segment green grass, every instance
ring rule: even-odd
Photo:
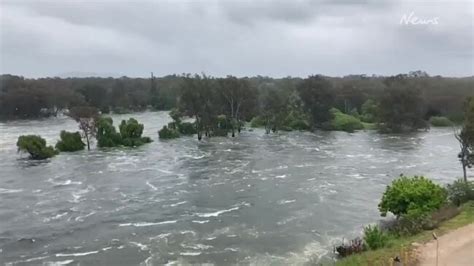
[[[439,227],[433,230],[428,230],[412,236],[400,237],[391,236],[388,247],[372,251],[368,251],[347,257],[337,261],[336,265],[343,266],[366,265],[390,265],[389,262],[391,258],[398,256],[403,259],[406,259],[410,261],[414,261],[415,257],[410,255],[410,253],[413,249],[412,243],[416,242],[419,243],[423,243],[432,239],[432,233],[435,232],[438,236],[449,232],[455,229],[469,224],[474,222],[474,201],[471,201],[464,204],[460,207],[461,211],[460,214],[447,221],[443,222]]]

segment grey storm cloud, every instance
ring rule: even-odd
[[[244,0],[160,1],[102,0],[64,1],[2,0],[0,4],[0,71],[30,77],[52,76],[67,73],[90,73],[135,76],[146,76],[152,71],[159,75],[178,73],[205,73],[217,76],[231,74],[239,76],[266,75],[275,77],[288,76],[304,76],[317,73],[329,75],[366,74],[395,74],[422,69],[433,75],[458,76],[473,75],[474,48],[473,37],[473,1],[373,1],[343,0],[290,1],[276,0],[250,1]],[[401,18],[411,13],[422,19],[437,18],[437,25],[401,24]]]

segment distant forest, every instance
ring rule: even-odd
[[[76,106],[90,106],[98,108],[102,113],[123,113],[146,110],[168,110],[177,107],[182,93],[190,83],[186,79],[195,79],[201,76],[181,75],[170,75],[162,77],[140,78],[100,78],[96,77],[84,78],[46,78],[30,79],[19,76],[5,74],[0,76],[0,119],[30,119],[57,115],[63,111]],[[425,120],[432,116],[445,116],[454,121],[462,120],[463,104],[468,96],[474,96],[474,77],[454,78],[435,76],[431,76],[421,71],[417,71],[392,77],[355,75],[340,77],[317,76],[319,80],[325,81],[314,84],[316,90],[322,89],[333,107],[344,113],[362,113],[363,104],[370,100],[381,99],[390,87],[402,86],[416,92],[418,105],[423,111]],[[301,102],[311,109],[312,101],[301,93],[297,93],[299,87],[312,87],[308,79],[294,77],[276,78],[257,76],[238,78],[242,87],[246,85],[245,91],[250,91],[255,101],[252,108],[245,110],[245,120],[249,122],[251,118],[259,115],[259,108],[254,108],[266,101],[265,97],[277,97],[284,101],[283,106],[289,105],[291,101]],[[219,86],[225,78],[217,79],[211,77],[210,81],[215,80],[214,89],[219,92]],[[390,82],[402,78],[403,82]],[[403,102],[408,99],[398,99]]]

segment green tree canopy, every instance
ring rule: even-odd
[[[46,140],[41,137],[37,135],[23,135],[18,138],[17,145],[19,151],[29,152],[30,158],[36,160],[40,160],[50,158],[54,156],[58,153],[54,148],[50,146],[46,146]]]

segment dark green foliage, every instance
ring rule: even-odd
[[[329,80],[322,76],[311,76],[306,79],[304,79],[298,87],[299,96],[304,105],[305,110],[311,115],[312,123],[315,127],[320,127],[326,122],[331,121],[331,116],[330,109],[334,106],[335,100],[335,96],[332,90],[332,84]]]
[[[389,239],[388,235],[379,228],[379,226],[372,226],[370,225],[364,228],[364,235],[363,239],[365,244],[369,249],[374,250],[385,247],[387,244]]]
[[[46,140],[37,135],[24,135],[19,137],[17,143],[18,151],[22,151],[30,153],[30,158],[36,160],[40,160],[50,158],[54,156],[59,153],[51,146],[46,146]]]
[[[256,116],[252,118],[250,122],[250,126],[253,128],[264,127],[265,123],[264,119],[260,116]]]
[[[364,127],[360,120],[353,116],[346,114],[343,113],[339,110],[335,108],[332,108],[330,112],[331,112],[333,118],[332,119],[330,125],[331,123],[331,129],[334,130],[340,131],[353,132],[356,130],[360,130],[364,128]]]
[[[393,133],[408,132],[429,127],[423,119],[425,112],[425,106],[421,91],[417,86],[418,85],[404,75],[396,75],[398,76],[387,78],[385,81],[387,88],[386,88],[378,106],[379,128],[382,132]]]
[[[453,122],[446,117],[440,116],[434,116],[429,119],[430,124],[435,127],[451,127],[455,124]]]
[[[141,137],[139,138],[128,138],[122,139],[122,145],[129,147],[136,147],[152,142],[151,138],[147,137]]]
[[[103,117],[99,119],[98,126],[97,138],[99,147],[116,147],[121,145],[131,147],[136,147],[153,141],[148,137],[141,137],[144,128],[143,124],[139,124],[137,120],[131,117],[129,120],[122,120],[122,121],[119,127],[120,129],[120,133],[118,133],[113,125],[113,120],[109,117]]]
[[[72,152],[82,150],[85,148],[85,143],[83,143],[81,136],[79,132],[68,132],[64,130],[60,132],[60,139],[57,143],[56,145],[56,149],[62,152]]]
[[[97,127],[97,143],[98,147],[116,147],[122,144],[122,139],[121,135],[117,132],[116,133],[116,128],[114,127],[112,118],[108,117],[102,117],[98,120]]]
[[[386,216],[387,212],[391,212],[398,217],[404,216],[411,217],[420,217],[441,207],[446,201],[446,191],[440,186],[421,176],[408,177],[404,176],[400,176],[399,178],[394,180],[391,185],[387,187],[378,206],[382,216]]]
[[[91,138],[96,137],[97,131],[97,123],[99,116],[99,112],[97,108],[88,106],[78,106],[70,109],[68,115],[78,123],[79,128],[82,132],[82,136],[85,138],[88,150],[90,150],[90,146]]]
[[[197,133],[196,131],[196,127],[194,123],[186,122],[182,122],[177,125],[179,133],[183,135],[192,135]]]
[[[142,137],[143,130],[145,125],[138,123],[137,119],[131,118],[128,120],[122,120],[122,121],[119,127],[122,141],[122,145],[130,147],[135,147],[140,146],[144,144],[152,142],[152,140],[148,137]]]
[[[456,139],[459,141],[461,149],[460,154],[459,152],[458,157],[462,165],[464,181],[467,182],[467,168],[471,168],[474,164],[474,96],[467,99],[464,105],[464,122],[462,128],[459,133],[455,135]]]
[[[169,128],[169,127],[165,125],[161,130],[160,129],[158,133],[160,139],[170,139],[179,138],[179,132],[175,129]]]
[[[123,119],[119,127],[120,133],[123,139],[132,138],[140,138],[143,132],[144,126],[143,124],[139,124],[137,120],[131,117],[128,121],[124,120]]]
[[[473,181],[469,181],[465,182],[464,180],[460,179],[461,180],[457,180],[451,184],[447,184],[447,192],[449,201],[458,206],[470,200],[474,200],[474,183]]]
[[[369,99],[362,105],[361,110],[361,115],[360,117],[361,121],[368,123],[375,123],[377,118],[377,112],[379,107],[378,106],[376,102],[372,99]]]

